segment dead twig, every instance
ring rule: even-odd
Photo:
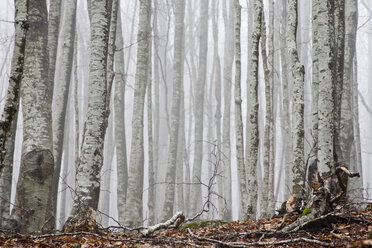
[[[327,247],[333,247],[333,245],[334,244],[321,241],[314,239],[304,238],[302,237],[298,238],[294,238],[286,240],[276,241],[264,242],[258,241],[260,242],[225,242],[218,240],[204,237],[200,237],[192,233],[192,231],[188,228],[187,230],[190,235],[194,238],[200,241],[205,241],[209,243],[219,244],[220,245],[230,247],[237,247],[258,246],[279,245],[280,245],[299,242],[305,242],[319,245]]]

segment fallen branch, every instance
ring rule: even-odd
[[[326,214],[319,217],[316,217],[312,214],[306,215],[301,217],[294,222],[287,226],[281,231],[285,232],[289,232],[293,233],[306,228],[307,227],[311,225],[314,225],[320,221],[324,220],[328,218],[339,218],[343,215],[340,213],[336,213],[333,212]]]
[[[149,235],[149,234],[153,233],[158,230],[162,229],[171,228],[169,227],[177,228],[185,219],[185,217],[182,211],[178,212],[171,218],[165,222],[163,223],[159,223],[155,225],[148,227],[141,231],[142,235],[145,236]]]
[[[258,246],[280,245],[298,242],[305,242],[319,245],[329,247],[333,247],[333,244],[313,239],[303,238],[296,238],[285,240],[278,241],[264,242],[248,242],[250,243],[244,242],[225,242],[218,240],[204,237],[200,237],[192,233],[192,231],[188,228],[187,230],[192,237],[200,241],[206,241],[210,243],[218,244],[223,246],[232,247],[237,247]]]

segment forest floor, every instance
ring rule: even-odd
[[[256,247],[256,246],[267,247],[372,247],[372,210],[363,210],[346,212],[338,215],[337,219],[330,219],[319,222],[305,230],[287,233],[282,232],[277,229],[293,222],[298,216],[294,215],[285,219],[283,223],[283,217],[277,217],[270,219],[260,219],[256,221],[240,222],[232,222],[224,224],[220,222],[204,222],[205,227],[198,227],[189,224],[188,228],[184,225],[177,229],[160,231],[146,236],[139,234],[124,234],[108,232],[90,233],[86,232],[74,233],[62,233],[42,235],[19,235],[12,234],[4,235],[0,235],[0,247],[120,247]]]

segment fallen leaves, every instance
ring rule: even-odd
[[[182,230],[176,229],[171,229],[166,231],[156,232],[146,236],[139,234],[117,234],[106,232],[99,234],[83,232],[66,234],[62,233],[43,235],[30,235],[26,236],[20,235],[0,235],[0,247],[54,247],[75,248],[98,247],[140,247],[144,248],[151,247],[222,247],[226,246],[235,247],[251,247],[255,246],[268,247],[322,247],[326,246],[339,247],[372,247],[372,239],[368,236],[372,229],[372,215],[370,210],[352,212],[345,214],[341,221],[323,226],[316,229],[303,230],[289,234],[277,230],[281,225],[283,218],[261,219],[256,221],[242,222],[232,222],[220,225],[210,225],[199,228]],[[295,220],[297,216],[292,216],[285,220],[285,225],[287,225]]]

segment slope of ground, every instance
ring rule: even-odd
[[[124,234],[101,231],[99,234],[95,233],[82,232],[78,233],[64,233],[41,235],[32,235],[4,234],[0,236],[0,246],[3,247],[253,247],[257,246],[268,247],[372,247],[372,210],[365,210],[345,213],[338,213],[337,218],[330,217],[309,225],[307,229],[289,233],[282,232],[278,229],[294,221],[298,216],[287,217],[283,224],[283,218],[261,219],[256,221],[240,222],[233,222],[225,224],[217,224],[204,227],[194,228],[186,228],[174,230],[167,230],[158,232],[145,236],[138,234]]]

